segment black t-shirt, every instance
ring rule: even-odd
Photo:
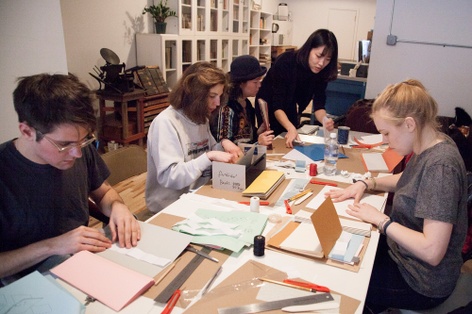
[[[91,145],[82,149],[83,156],[75,161],[74,166],[67,170],[60,170],[50,165],[43,165],[32,162],[18,152],[12,140],[0,145],[0,252],[17,249],[32,243],[65,233],[81,225],[87,225],[89,217],[88,204],[89,193],[101,186],[110,173],[105,164],[98,154],[95,148]]]

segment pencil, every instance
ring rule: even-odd
[[[261,277],[258,277],[259,280],[271,283],[280,285],[297,289],[312,292],[316,292],[316,290],[308,287],[299,286],[292,284],[287,283],[274,280]]]
[[[180,257],[176,259],[164,272],[155,282],[154,285],[155,286],[161,282],[166,276],[175,266],[180,259]]]

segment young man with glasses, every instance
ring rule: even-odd
[[[72,254],[82,250],[101,252],[110,247],[113,241],[118,241],[120,246],[129,248],[136,245],[141,236],[139,225],[119,195],[105,180],[111,174],[93,146],[96,121],[92,104],[90,90],[73,75],[58,75],[40,74],[21,78],[13,94],[15,110],[18,114],[20,137],[0,144],[0,261],[0,278],[3,283],[8,283],[34,270],[45,271]],[[111,241],[97,229],[87,227],[89,216],[88,197],[94,201],[105,215],[110,217]]]

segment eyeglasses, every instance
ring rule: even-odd
[[[93,133],[89,134],[88,134],[86,138],[80,142],[70,142],[72,143],[67,142],[67,144],[61,144],[50,138],[38,130],[36,130],[37,134],[38,134],[43,137],[47,140],[58,149],[59,152],[63,152],[71,150],[73,148],[79,148],[81,149],[89,145],[95,141],[96,139],[95,135]]]

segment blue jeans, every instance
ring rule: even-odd
[[[406,283],[401,274],[396,263],[391,258],[388,253],[389,248],[385,236],[381,235],[367,294],[364,313],[380,313],[390,308],[417,310],[429,309],[442,303],[448,298],[433,298],[425,296],[416,292]]]

